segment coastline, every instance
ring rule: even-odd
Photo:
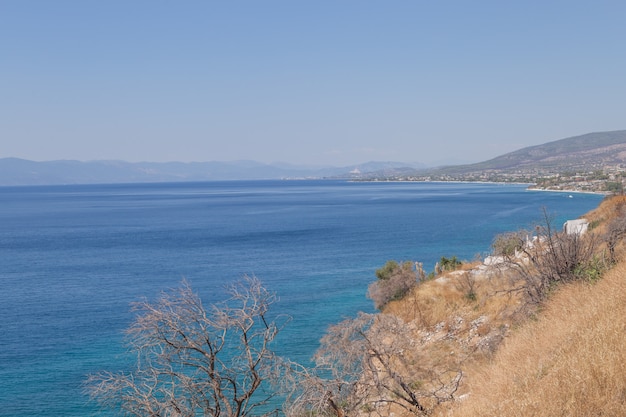
[[[603,191],[590,191],[586,190],[564,189],[557,190],[541,188],[536,188],[528,187],[527,189],[528,191],[551,192],[559,193],[582,194],[589,194],[596,195],[611,196],[612,194],[611,192]]]
[[[399,179],[393,180],[387,180],[373,179],[367,180],[351,179],[347,182],[385,183],[427,183],[438,184],[442,183],[461,184],[484,184],[506,186],[510,185],[521,186],[527,186],[526,191],[539,191],[544,192],[588,194],[607,196],[613,195],[613,193],[609,191],[596,191],[573,189],[557,189],[535,188],[538,184],[531,182],[512,182],[490,181],[474,181],[452,180],[403,180]]]
[[[511,182],[489,181],[474,181],[452,180],[406,180],[396,179],[392,180],[372,179],[347,179],[348,182],[380,183],[428,183],[439,184],[443,183],[462,184],[485,184],[506,186],[509,185],[529,185],[527,186],[535,185],[535,183],[523,182]]]

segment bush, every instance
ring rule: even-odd
[[[439,263],[439,267],[441,271],[453,271],[457,269],[461,264],[462,266],[462,261],[459,261],[456,256],[449,258],[442,256]]]
[[[386,262],[386,263],[382,268],[378,269],[375,273],[378,279],[383,280],[387,280],[397,271],[400,266],[395,260],[390,260]]]
[[[530,234],[521,230],[516,232],[509,232],[497,235],[491,245],[494,256],[513,256],[524,248],[525,244],[525,237]]]
[[[597,238],[591,233],[581,234],[575,233],[569,234],[564,231],[556,231],[552,224],[552,220],[544,209],[544,224],[537,226],[537,238],[530,244],[525,243],[519,248],[515,242],[520,242],[514,233],[501,235],[494,240],[494,251],[504,258],[504,265],[516,272],[516,279],[520,279],[525,283],[520,289],[525,290],[531,302],[537,303],[543,300],[554,286],[560,283],[573,281],[583,278],[592,280],[601,273],[600,263],[595,260],[597,244]],[[520,237],[524,232],[518,232]],[[515,249],[513,254],[510,249]]]
[[[413,263],[408,261],[401,264],[393,260],[387,262],[384,266],[376,271],[377,280],[371,284],[368,289],[368,297],[372,299],[377,309],[382,309],[388,302],[402,298],[417,282],[417,274],[413,267]]]

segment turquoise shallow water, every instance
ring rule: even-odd
[[[555,215],[555,224],[577,217],[597,206],[602,197],[596,195],[532,192],[519,185],[424,183],[354,183],[335,181],[245,181],[233,182],[0,188],[0,416],[74,416],[107,415],[88,402],[80,388],[86,374],[103,369],[119,369],[123,360],[122,332],[132,319],[128,304],[145,296],[152,298],[186,277],[207,303],[223,297],[222,285],[246,274],[254,274],[280,296],[274,312],[291,315],[292,321],[278,339],[280,353],[300,362],[309,359],[326,327],[361,310],[372,311],[371,301],[365,297],[367,286],[375,277],[373,272],[389,259],[422,261],[429,271],[442,255],[470,260],[487,251],[494,234],[529,226],[540,220],[542,206]]]

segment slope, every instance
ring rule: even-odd
[[[456,417],[481,416],[553,416],[557,415],[578,416],[622,416],[626,407],[626,331],[623,319],[626,315],[626,264],[622,263],[606,274],[605,278],[592,287],[584,283],[578,283],[563,289],[551,299],[537,321],[522,328],[507,341],[492,363],[487,367],[468,373],[469,395],[458,407],[446,415]]]
[[[626,259],[607,270],[610,265],[607,247],[611,233],[619,225],[620,236],[615,247],[616,259],[625,259],[626,196],[615,196],[604,200],[600,206],[584,216],[593,226],[583,239],[596,239],[596,256],[592,258],[593,271],[604,274],[582,274],[573,281],[555,281],[540,301],[528,297],[523,281],[505,264],[478,261],[451,272],[445,272],[421,283],[400,300],[392,301],[384,307],[383,312],[401,318],[406,324],[414,342],[403,356],[416,355],[415,366],[398,369],[398,373],[417,387],[428,387],[434,373],[437,384],[447,382],[440,376],[451,370],[462,373],[462,379],[453,399],[428,403],[430,413],[435,416],[465,417],[472,416],[566,416],[623,415],[626,404],[626,326],[623,319],[626,315]],[[407,417],[414,414],[393,410],[396,415]],[[537,255],[544,253],[538,245]]]
[[[626,407],[626,326],[623,319],[626,315],[626,259],[620,262],[605,274],[598,282],[592,283],[579,281],[560,288],[545,304],[534,320],[528,321],[513,332],[487,366],[481,365],[469,369],[467,375],[468,397],[445,412],[441,409],[439,414],[453,417],[484,416],[553,416],[557,415],[578,416],[622,416]],[[585,216],[599,225],[600,230],[617,214],[622,216],[626,197],[615,197],[603,202],[598,208]],[[623,257],[624,242],[620,246]]]
[[[504,174],[522,171],[531,172],[556,172],[579,171],[592,171],[610,165],[619,165],[626,164],[626,130],[602,132],[591,133],[559,140],[540,145],[525,148],[499,156],[490,160],[474,164],[444,167],[427,172],[440,175],[456,175],[483,172],[496,172]]]

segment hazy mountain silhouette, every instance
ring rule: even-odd
[[[185,163],[179,162],[157,163],[146,162],[134,163],[119,161],[91,161],[87,162],[68,160],[38,162],[15,158],[0,159],[0,185],[42,185],[73,184],[195,181],[234,180],[329,178],[345,178],[349,179],[380,178],[408,175],[418,172],[439,175],[461,175],[469,173],[492,172],[504,173],[524,171],[539,171],[562,172],[599,169],[604,166],[626,164],[626,130],[591,133],[555,141],[514,151],[480,163],[431,168],[419,163],[411,164],[392,162],[373,162],[343,167],[315,167],[294,165],[283,163],[267,164],[247,160],[224,162],[199,162]]]
[[[319,178],[353,178],[375,172],[408,172],[425,167],[422,165],[391,162],[373,162],[345,167],[307,167],[285,164],[265,164],[253,161],[207,162],[184,163],[180,162],[156,163],[147,162],[135,163],[119,161],[92,161],[86,162],[70,160],[62,160],[38,162],[15,158],[0,159],[0,185],[49,185],[72,184],[116,183],[167,182],[229,180],[288,179]]]

